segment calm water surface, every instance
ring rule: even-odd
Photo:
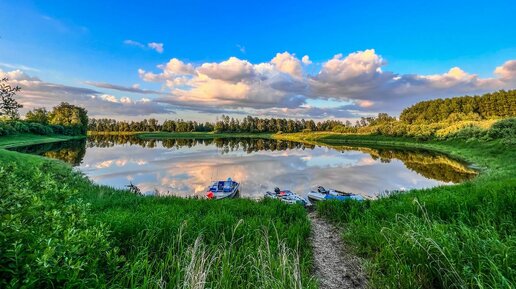
[[[439,154],[422,151],[386,149],[377,149],[361,147],[322,147],[282,141],[258,139],[233,139],[199,140],[184,139],[159,141],[153,140],[140,140],[133,137],[91,137],[87,140],[32,146],[17,150],[63,160],[72,164],[96,183],[122,188],[131,182],[136,185],[144,192],[157,192],[161,195],[174,195],[183,196],[204,195],[207,187],[213,180],[231,178],[242,183],[241,197],[260,198],[266,190],[271,190],[276,186],[305,195],[310,187],[317,185],[371,196],[375,196],[387,190],[406,190],[414,188],[424,188],[460,182],[474,177],[476,173],[465,164]]]

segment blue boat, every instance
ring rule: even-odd
[[[311,200],[315,202],[317,201],[334,200],[343,201],[350,200],[363,201],[364,197],[360,195],[335,190],[331,189],[326,189],[322,186],[318,186],[315,190],[310,191],[307,196]]]
[[[229,178],[225,181],[215,181],[210,187],[209,186],[205,196],[209,199],[215,199],[215,200],[235,197],[239,191],[239,187],[240,185],[239,183],[234,181],[230,178]]]

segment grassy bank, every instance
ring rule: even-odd
[[[36,144],[51,143],[58,142],[75,139],[80,139],[85,137],[83,136],[74,136],[52,135],[48,136],[44,135],[24,134],[15,135],[5,136],[0,137],[0,149],[10,148],[15,147],[31,145]]]
[[[0,183],[0,201],[2,229],[0,241],[0,287],[69,287],[219,288],[316,288],[315,280],[310,278],[311,252],[306,243],[310,230],[305,211],[298,207],[290,207],[274,202],[255,202],[247,200],[229,200],[221,203],[190,199],[139,197],[127,192],[93,184],[59,162],[0,149]],[[423,148],[442,152],[473,163],[482,171],[477,178],[462,184],[414,191],[364,203],[322,203],[317,206],[320,215],[344,227],[343,236],[367,261],[370,278],[375,288],[514,288],[516,280],[516,161],[516,151],[513,145],[497,140],[476,140],[418,141],[408,138],[328,133],[298,133],[259,136],[335,147],[355,146]],[[224,136],[207,133],[169,134],[157,133],[148,138],[220,138]],[[4,146],[56,140],[60,137],[38,139],[20,135],[18,139],[0,139],[0,146]]]
[[[365,145],[425,148],[440,151],[472,162],[481,167],[481,174],[473,180],[459,185],[439,187],[423,190],[417,190],[372,202],[356,203],[320,203],[317,209],[319,213],[327,219],[342,225],[345,239],[355,246],[357,253],[367,258],[370,277],[375,288],[514,288],[516,284],[516,167],[516,150],[513,145],[504,144],[501,140],[483,141],[478,140],[460,141],[436,141],[418,142],[414,140],[389,137],[346,135],[327,133],[305,134],[275,135],[276,138],[339,146]]]
[[[311,232],[304,208],[288,206],[277,202],[256,202],[242,199],[217,202],[191,199],[141,197],[127,192],[93,184],[63,163],[37,156],[23,154],[0,149],[0,220],[2,229],[0,233],[0,288],[13,288],[77,287],[86,288],[316,288],[316,281],[310,277],[311,259],[310,248],[303,243]],[[33,136],[18,136],[19,144],[35,143]],[[0,144],[16,146],[16,139],[0,140]],[[40,138],[39,141],[51,141],[57,138]]]

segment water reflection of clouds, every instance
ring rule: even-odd
[[[442,184],[442,182],[428,179],[406,168],[401,161],[396,160],[386,163],[375,160],[368,154],[357,151],[346,151],[342,152],[317,146],[314,150],[291,149],[280,151],[260,151],[248,153],[240,149],[233,151],[211,145],[200,145],[189,147],[166,149],[159,144],[154,148],[146,148],[139,146],[125,146],[117,145],[106,148],[88,148],[81,169],[96,182],[122,188],[131,181],[144,192],[157,190],[164,194],[169,193],[180,196],[203,195],[208,185],[214,180],[230,177],[242,183],[242,197],[260,198],[265,190],[270,190],[276,186],[306,194],[308,189],[316,185],[322,185],[342,190],[371,195],[386,190],[429,187]]]

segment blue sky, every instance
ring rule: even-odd
[[[132,101],[125,115],[122,103],[112,114],[117,118],[157,115],[162,119],[172,111],[179,116],[212,117],[222,112],[261,115],[288,113],[290,117],[352,118],[381,111],[396,114],[405,105],[424,99],[515,87],[512,60],[516,60],[516,1],[280,1],[194,1],[158,1],[134,3],[127,1],[49,1],[31,1],[20,0],[0,2],[0,69],[22,84],[24,78],[35,77],[41,82],[62,85],[60,92],[83,87],[76,99],[62,99],[87,106],[92,114],[108,116],[110,111],[96,112],[97,105],[126,97]],[[254,71],[230,80],[217,74],[228,71],[204,70],[210,79],[205,79],[198,68],[207,63],[222,63],[232,57],[250,63],[252,69],[235,60],[227,65]],[[49,91],[51,84],[42,89],[33,84],[23,96],[27,108],[39,105],[50,105],[59,100],[59,93]],[[274,64],[275,69],[264,71],[258,64],[269,64],[276,55],[284,52],[281,61],[299,62],[301,74]],[[168,63],[173,58],[195,68],[185,74],[167,73],[156,65]],[[129,87],[134,85],[160,93],[143,93],[88,85],[87,81]],[[150,81],[144,79],[138,69],[163,76]],[[336,66],[324,66],[338,54],[343,54]],[[149,48],[149,42],[163,45],[163,52]],[[88,88],[95,97],[95,104],[87,104]],[[190,82],[172,86],[170,82],[177,82],[187,77]],[[455,67],[466,73],[445,74]],[[358,62],[362,67],[360,71],[349,71]],[[320,110],[328,107],[339,107],[338,111]],[[302,63],[301,57],[308,55],[310,62]],[[360,53],[352,61],[347,57],[353,53]],[[450,77],[456,77],[457,82],[449,85]],[[362,54],[369,49],[374,49],[374,53]],[[267,79],[266,85],[256,79]],[[208,89],[207,97],[200,95]]]

